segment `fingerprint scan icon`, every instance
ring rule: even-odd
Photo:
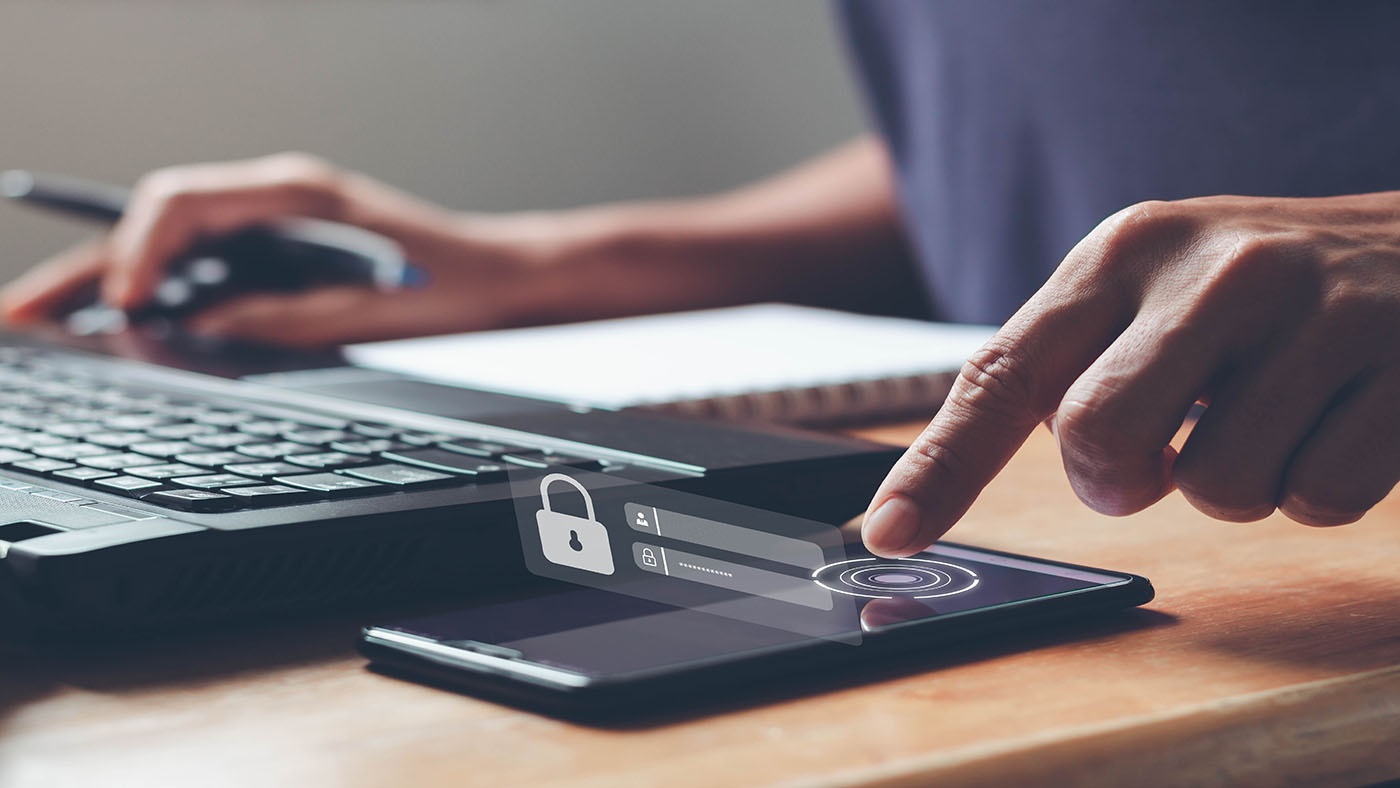
[[[946,597],[964,593],[973,589],[981,582],[974,570],[945,561],[915,558],[889,560],[873,558],[862,558],[838,562],[821,567],[812,574],[814,582],[830,591],[857,597],[890,599],[898,597],[921,599]]]

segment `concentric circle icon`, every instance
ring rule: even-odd
[[[976,587],[981,582],[974,570],[944,561],[916,558],[894,559],[860,558],[828,564],[814,571],[812,577],[816,583],[833,592],[865,598],[882,598],[909,597],[919,599],[946,597],[964,593]]]

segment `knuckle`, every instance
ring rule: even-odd
[[[309,154],[297,152],[287,152],[273,155],[264,160],[264,164],[275,180],[287,185],[299,185],[318,188],[326,188],[333,184],[337,178],[337,170],[325,160]]]
[[[1250,232],[1236,238],[1228,252],[1218,257],[1218,262],[1208,280],[1212,288],[1254,300],[1264,300],[1281,306],[1287,304],[1295,311],[1309,308],[1321,291],[1320,267],[1311,249],[1311,242],[1304,233],[1288,232]]]
[[[1027,364],[1022,361],[1019,353],[1011,348],[1008,341],[994,339],[977,351],[963,364],[948,396],[948,408],[964,412],[973,412],[1019,424],[1028,420],[1032,425],[1051,413],[1051,408],[1038,409],[1035,399],[1035,387]]]
[[[1330,478],[1315,474],[1295,474],[1288,481],[1280,498],[1279,508],[1291,519],[1302,524],[1321,527],[1349,524],[1358,520],[1383,497],[1374,495],[1356,484],[1334,477]]]
[[[1116,390],[1108,383],[1101,381],[1080,381],[1068,392],[1056,412],[1057,437],[1063,451],[1093,465],[1109,464],[1114,458],[1160,448],[1145,431],[1148,421],[1141,418],[1123,417],[1122,408],[1116,406]]]
[[[1242,277],[1252,280],[1277,280],[1280,276],[1300,273],[1308,267],[1308,256],[1302,253],[1306,245],[1300,239],[1287,234],[1272,233],[1266,234],[1251,233],[1237,239],[1232,249],[1223,259],[1222,270],[1224,274],[1234,277]]]
[[[1228,479],[1220,474],[1172,467],[1172,480],[1184,498],[1200,512],[1228,522],[1254,522],[1274,513],[1274,499],[1266,492]]]
[[[1119,226],[1129,228],[1144,228],[1163,221],[1175,215],[1174,203],[1163,200],[1148,200],[1132,204],[1122,209],[1110,218],[1116,219]]]
[[[133,191],[133,202],[140,202],[160,206],[168,206],[186,199],[190,193],[190,187],[188,170],[180,167],[171,167],[151,171],[139,179]]]
[[[1158,259],[1169,250],[1198,235],[1202,226],[1198,213],[1188,202],[1148,201],[1129,206],[1107,217],[1070,252],[1064,263],[1070,278],[1094,289],[1107,289],[1129,294],[1139,292],[1145,272],[1144,262]]]
[[[1101,224],[1098,233],[1103,239],[1105,251],[1112,253],[1117,252],[1134,251],[1160,242],[1167,237],[1175,238],[1195,230],[1195,223],[1189,211],[1179,203],[1156,200],[1133,204],[1112,215]],[[1120,255],[1109,254],[1111,259]]]
[[[337,168],[322,158],[302,152],[285,152],[266,157],[262,162],[270,186],[296,199],[316,207],[318,211],[330,215],[339,215],[343,185],[342,175]]]
[[[910,446],[904,457],[906,462],[912,464],[914,470],[919,476],[937,475],[949,478],[956,478],[961,470],[967,467],[956,451],[945,442],[940,440],[929,431],[925,431]]]
[[[1351,336],[1363,336],[1371,331],[1394,332],[1400,329],[1400,313],[1396,309],[1396,294],[1393,280],[1396,261],[1371,255],[1353,255],[1330,263],[1324,275],[1326,280],[1320,284],[1321,298],[1321,311],[1328,327]]]
[[[1232,522],[1251,522],[1263,519],[1274,513],[1275,507],[1273,491],[1263,489],[1224,471],[1215,464],[1193,462],[1184,454],[1172,468],[1173,483],[1190,504],[1198,510],[1216,519]]]

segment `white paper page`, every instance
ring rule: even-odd
[[[995,331],[993,327],[946,324],[867,316],[780,304],[759,305],[553,326],[443,336],[356,345],[345,350],[354,364],[483,389],[513,393],[605,408],[613,408],[953,371]]]

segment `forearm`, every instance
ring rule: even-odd
[[[487,232],[529,240],[535,246],[523,300],[515,309],[518,323],[550,322],[774,300],[903,313],[917,312],[920,302],[901,227],[891,173],[882,144],[867,136],[772,178],[727,193],[694,199],[605,205],[555,213],[516,216],[500,224],[498,218],[464,218],[464,222],[493,225]],[[479,225],[471,234],[481,237]]]

